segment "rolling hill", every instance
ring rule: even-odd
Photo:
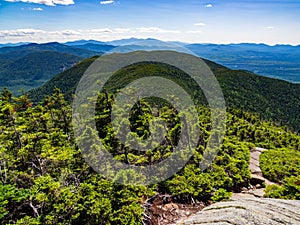
[[[87,69],[97,58],[98,57],[91,57],[93,58],[86,59],[69,69],[55,76],[43,85],[35,89],[33,89],[28,92],[30,96],[30,97],[34,102],[38,102],[42,100],[44,96],[53,93],[53,92],[55,88],[59,88],[66,96],[70,101],[71,98],[73,93],[74,95],[76,88],[76,87],[79,81],[84,73]]]
[[[291,83],[284,81],[261,76],[242,70],[233,70],[207,60],[205,60],[215,75],[221,86],[228,107],[232,107],[241,109],[252,112],[258,113],[265,120],[272,120],[283,125],[287,125],[291,128],[299,132],[300,130],[300,85]],[[164,77],[169,78],[181,85],[186,81],[186,90],[194,87],[193,82],[189,80],[184,72],[174,67],[165,64],[145,62],[132,65],[124,68],[116,73],[106,85],[113,90],[123,87],[132,80],[132,77],[138,78],[153,74],[159,74]],[[52,94],[55,87],[59,88],[66,94],[68,99],[71,100],[71,96],[75,91],[76,85],[87,68],[97,58],[95,57],[83,61],[74,67],[63,72],[54,77],[42,86],[29,92],[29,96],[33,101],[38,102],[42,100],[44,96]],[[204,96],[198,91],[198,97]],[[123,78],[117,79],[118,76]]]
[[[82,58],[78,56],[72,55],[67,53],[63,53],[51,51],[38,51],[36,52],[30,53],[23,57],[11,62],[7,62],[6,64],[2,64],[2,67],[0,71],[0,76],[1,82],[0,86],[2,90],[2,88],[6,87],[15,93],[17,93],[21,90],[26,91],[33,88],[37,87],[41,85],[47,81],[56,74],[65,70],[73,66],[78,62],[82,60]]]
[[[96,52],[91,51],[77,48],[65,45],[55,42],[49,42],[51,43],[40,44],[32,43],[24,45],[11,47],[4,47],[0,48],[0,57],[2,54],[6,54],[6,56],[11,57],[17,58],[22,57],[29,53],[39,51],[56,51],[58,52],[72,54],[81,57],[85,58],[90,57],[97,54]]]
[[[20,90],[27,91],[30,89],[38,87],[55,75],[71,67],[83,59],[94,55],[101,54],[100,51],[96,52],[84,49],[72,47],[56,43],[49,43],[45,44],[30,44],[0,48],[0,88],[8,87],[14,94],[20,94]]]

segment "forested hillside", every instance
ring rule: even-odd
[[[74,141],[71,120],[71,109],[59,90],[55,90],[54,94],[45,98],[40,105],[33,106],[27,96],[14,97],[5,89],[1,95],[0,105],[1,109],[0,114],[0,220],[1,224],[98,224],[141,224],[148,221],[143,206],[144,201],[158,193],[177,197],[177,201],[188,202],[200,201],[207,203],[228,198],[231,191],[237,191],[249,186],[250,179],[249,160],[249,153],[251,148],[257,146],[269,149],[271,155],[276,154],[286,156],[277,158],[275,163],[267,162],[262,169],[271,179],[274,173],[279,175],[273,179],[283,184],[280,191],[271,189],[268,193],[277,197],[299,199],[300,165],[300,136],[291,132],[286,127],[282,127],[260,120],[259,116],[237,109],[228,108],[226,136],[217,157],[209,168],[202,172],[198,166],[211,131],[210,110],[203,106],[198,106],[201,135],[193,156],[182,170],[167,180],[151,186],[122,186],[106,179],[96,172],[86,163]],[[111,105],[114,101],[113,95],[104,93],[99,95],[95,118],[98,125],[98,135],[103,138],[103,142],[116,159],[134,165],[150,165],[158,162],[171,154],[181,128],[176,111],[171,107],[163,106],[159,108],[158,114],[167,124],[166,142],[158,148],[150,149],[144,154],[128,149],[118,142],[109,122]],[[133,132],[142,137],[147,137],[149,130],[149,121],[156,116],[149,110],[150,105],[142,99],[138,107],[132,111],[130,119]],[[83,132],[84,139],[87,133]]]
[[[82,60],[82,58],[78,56],[72,55],[67,53],[63,53],[52,51],[40,51],[36,52],[30,53],[23,57],[19,58],[15,60],[10,60],[6,63],[1,65],[0,72],[0,76],[1,82],[0,87],[2,88],[7,87],[16,94],[20,94],[21,90],[25,92],[33,88],[39,87],[46,82],[56,74],[65,70],[73,66],[78,62]]]
[[[225,97],[226,102],[228,107],[238,108],[247,111],[257,113],[265,120],[272,120],[283,125],[287,125],[296,131],[300,131],[300,116],[298,112],[300,111],[300,84],[294,84],[279,80],[264,77],[240,70],[232,70],[212,62],[205,60],[219,82]],[[117,72],[108,85],[113,89],[117,89],[123,87],[133,79],[150,75],[159,75],[168,78],[181,85],[189,92],[196,87],[192,80],[188,80],[188,75],[174,67],[155,63],[139,63],[141,64],[132,65]],[[70,100],[71,94],[75,92],[76,86],[86,69],[97,58],[91,58],[68,70],[54,77],[44,85],[36,89],[29,92],[31,99],[35,102],[41,101],[45,95],[50,95],[54,87],[60,88],[66,95],[68,100]],[[202,103],[205,103],[204,96],[199,89],[197,93],[189,93]]]
[[[177,111],[167,103],[158,99],[142,99],[131,109],[129,121],[131,131],[142,140],[148,138],[151,133],[150,122],[157,117],[164,121],[166,131],[163,142],[145,152],[137,151],[126,146],[119,141],[110,121],[112,106],[115,100],[115,93],[133,80],[144,77],[158,75],[176,82],[192,96],[197,106],[199,125],[199,139],[191,157],[181,170],[166,180],[153,185],[121,185],[114,182],[125,179],[136,179],[136,184],[145,178],[140,174],[120,172],[112,181],[95,171],[85,160],[75,141],[71,119],[71,105],[76,86],[86,70],[97,58],[97,56],[85,60],[52,78],[44,85],[29,92],[27,96],[14,97],[7,89],[2,92],[0,104],[0,200],[0,224],[148,224],[153,224],[153,213],[147,204],[158,196],[168,196],[178,203],[191,204],[207,204],[230,198],[232,192],[238,192],[252,185],[251,173],[249,166],[250,150],[255,147],[268,149],[261,156],[261,168],[264,176],[278,184],[266,187],[266,197],[300,199],[300,136],[290,130],[299,130],[299,85],[263,77],[243,71],[234,71],[210,61],[205,61],[216,76],[224,93],[227,105],[226,134],[218,153],[212,164],[202,172],[199,167],[210,136],[213,132],[211,127],[210,112],[203,95],[193,79],[177,68],[166,64],[151,62],[142,62],[130,65],[116,72],[104,86],[104,91],[98,94],[95,116],[96,134],[87,126],[82,130],[79,138],[87,140],[94,135],[99,136],[108,152],[117,160],[129,165],[142,166],[153,166],[172,155],[179,140],[183,128]],[[127,114],[121,109],[117,109],[119,115]],[[88,106],[89,98],[83,104]]]
[[[40,86],[57,74],[66,70],[85,58],[93,56],[101,53],[83,49],[68,46],[57,43],[47,43],[45,44],[29,44],[25,45],[0,48],[0,88],[2,89],[5,87],[9,88],[14,94],[21,94],[22,91],[25,92],[33,88],[36,88]]]
[[[98,57],[93,57],[82,61],[70,69],[67,70],[55,76],[43,85],[35,89],[33,89],[28,92],[31,100],[36,103],[43,100],[46,95],[51,95],[53,92],[55,88],[59,88],[69,101],[72,99],[72,94],[74,94],[78,83],[80,80],[82,76],[88,68],[97,58]]]

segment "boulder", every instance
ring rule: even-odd
[[[233,200],[225,202],[221,202],[213,204],[187,219],[178,222],[177,224],[186,225],[194,224],[217,225],[286,225],[300,225],[300,201],[285,200],[261,198],[250,198],[248,199],[243,199]]]

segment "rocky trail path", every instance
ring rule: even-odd
[[[259,159],[262,152],[267,151],[267,149],[257,147],[250,149],[250,159],[249,166],[251,173],[251,186],[249,189],[245,189],[240,193],[233,193],[232,198],[233,200],[248,198],[254,197],[258,197],[262,198],[263,197],[265,193],[265,189],[262,184],[269,185],[275,184],[275,183],[263,177],[263,174],[260,165]]]
[[[203,203],[199,202],[193,203],[191,204],[179,203],[170,196],[162,195],[158,195],[146,201],[144,205],[146,214],[145,217],[144,225],[188,225],[192,224],[215,225],[300,225],[300,201],[294,201],[263,198],[265,191],[263,183],[270,185],[274,183],[263,177],[259,162],[259,158],[262,152],[266,151],[266,149],[256,147],[256,148],[251,149],[249,166],[251,171],[251,185],[248,189],[246,188],[240,193],[233,193],[232,198],[228,201],[224,201],[213,204],[206,207]]]
[[[265,191],[261,184],[264,182],[267,185],[275,184],[262,176],[263,175],[259,163],[259,158],[262,152],[267,150],[262,148],[253,148],[250,153],[250,162],[249,164],[251,172],[252,181],[256,185],[240,193],[234,193],[230,201],[219,202],[211,205],[205,208],[201,211],[186,219],[181,220],[176,223],[178,225],[203,224],[208,225],[300,225],[300,201],[294,200],[296,201],[287,200],[263,198]]]

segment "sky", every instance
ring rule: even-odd
[[[92,39],[104,41],[134,37],[139,38],[155,38],[165,41],[178,41],[192,43],[264,43],[272,45],[277,44],[289,44],[296,45],[300,44],[300,0],[294,0],[186,0],[56,0],[0,0],[0,43],[33,42],[41,43],[53,41],[63,42],[84,39]]]

